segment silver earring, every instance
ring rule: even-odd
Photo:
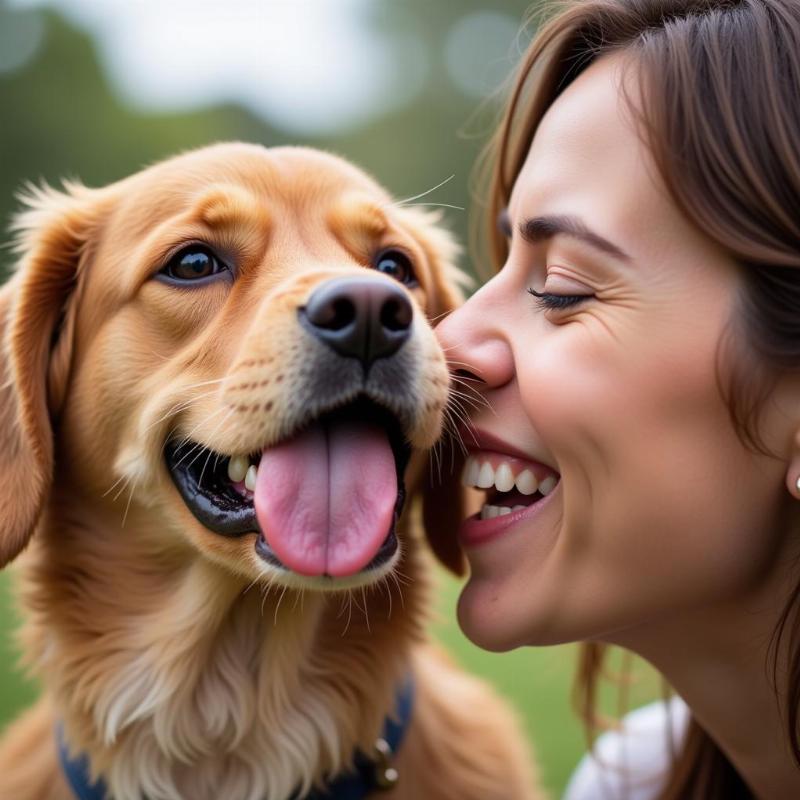
[[[800,477],[798,477],[796,483],[796,489],[799,495],[800,493]]]

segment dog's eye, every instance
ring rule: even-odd
[[[196,281],[216,275],[228,269],[209,248],[201,245],[192,245],[185,248],[172,257],[165,267],[158,273],[176,281]]]
[[[385,250],[378,254],[374,261],[374,268],[378,271],[386,274],[404,284],[409,285],[416,285],[417,281],[412,264],[411,260],[404,252],[397,250]]]

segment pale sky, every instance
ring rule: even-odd
[[[9,0],[12,8],[54,8],[92,35],[98,45],[104,68],[117,93],[129,104],[141,110],[187,110],[227,101],[239,102],[272,123],[296,133],[332,133],[360,125],[372,118],[410,103],[422,88],[430,65],[421,43],[412,37],[396,43],[402,50],[402,71],[387,48],[387,43],[367,29],[364,19],[371,5],[385,0]],[[442,52],[456,89],[478,97],[496,84],[494,73],[505,74],[509,68],[508,50],[516,31],[517,20],[486,10],[456,20]]]
[[[391,105],[400,106],[412,99],[424,79],[424,64],[420,63],[417,75],[405,75],[402,82],[391,74],[392,64],[378,40],[364,29],[361,12],[372,0],[11,0],[11,7],[52,7],[95,36],[106,71],[123,100],[143,109],[188,109],[227,100],[238,101],[260,114],[295,131],[330,131],[357,125]]]

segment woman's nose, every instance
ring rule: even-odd
[[[493,308],[493,303],[487,301],[485,286],[475,294],[462,306],[447,316],[435,329],[451,371],[469,372],[479,379],[484,388],[496,388],[512,380],[515,373],[513,354],[507,335],[503,328],[502,309]]]

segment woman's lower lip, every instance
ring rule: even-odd
[[[560,482],[549,494],[531,505],[517,511],[488,519],[482,520],[479,513],[466,519],[459,529],[458,536],[460,543],[466,548],[478,546],[498,538],[519,524],[531,520],[540,514],[549,504],[560,486]]]

